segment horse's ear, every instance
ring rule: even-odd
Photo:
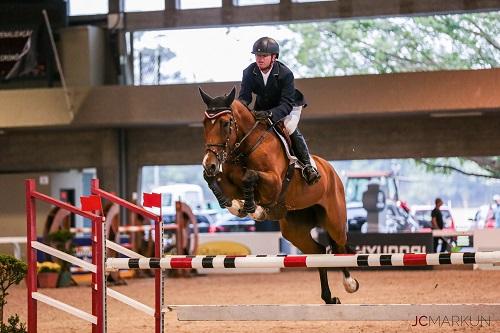
[[[230,106],[234,100],[235,98],[236,87],[234,85],[230,93],[225,98],[225,104],[226,106]]]
[[[201,87],[199,87],[199,91],[202,98],[204,102],[207,106],[212,102],[213,98],[202,90]]]

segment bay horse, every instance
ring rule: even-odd
[[[204,120],[205,155],[203,159],[204,177],[222,207],[236,215],[242,217],[247,215],[256,220],[279,220],[280,229],[283,236],[305,254],[346,253],[353,253],[347,246],[347,227],[345,195],[342,182],[330,163],[320,157],[312,156],[322,177],[315,185],[307,185],[300,175],[300,170],[288,167],[290,163],[282,144],[268,122],[256,119],[251,111],[243,104],[235,98],[235,87],[229,94],[213,98],[199,88],[201,96],[207,107]],[[326,304],[340,304],[339,297],[332,297],[328,283],[327,268],[319,268],[321,287],[321,297]],[[343,283],[346,291],[351,293],[358,290],[360,284],[351,277],[347,269],[343,268]],[[319,227],[327,241],[314,240],[310,231]],[[290,180],[287,187],[283,181],[287,176]]]

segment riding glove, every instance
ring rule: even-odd
[[[254,115],[257,121],[258,120],[266,120],[272,116],[272,113],[268,110],[262,110],[260,111],[254,111]]]

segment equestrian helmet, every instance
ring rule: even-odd
[[[267,37],[262,37],[257,40],[253,45],[252,54],[276,54],[277,58],[279,55],[279,44],[273,38]]]

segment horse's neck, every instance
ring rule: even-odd
[[[246,108],[243,104],[233,107],[233,113],[236,119],[239,129],[238,137],[238,141],[242,140],[245,136],[249,135],[247,142],[242,145],[250,149],[257,148],[263,144],[263,142],[257,142],[261,137],[266,139],[270,137],[274,138],[274,145],[273,149],[278,155],[278,151],[282,151],[286,160],[286,154],[281,144],[280,140],[271,129],[267,126],[263,126],[258,123],[256,127],[256,121],[250,110]],[[250,130],[253,132],[249,134]],[[256,148],[253,146],[257,144]]]

